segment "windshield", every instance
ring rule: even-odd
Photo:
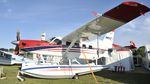
[[[53,37],[50,39],[50,43],[57,44],[62,44],[62,41],[59,39],[55,37]]]

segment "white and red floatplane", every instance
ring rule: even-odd
[[[94,42],[89,43],[89,39],[94,37],[95,36],[100,36],[109,32],[125,24],[142,15],[149,11],[150,11],[150,8],[147,7],[142,4],[136,2],[131,1],[125,2],[124,2],[114,8],[97,17],[97,18],[82,26],[80,28],[64,37],[61,39],[57,38],[53,38],[49,41],[43,40],[20,40],[19,35],[17,35],[17,41],[11,42],[16,45],[16,54],[18,54],[18,50],[20,49],[25,51],[29,51],[33,53],[42,54],[46,54],[42,57],[46,56],[42,59],[47,59],[46,55],[50,55],[52,58],[54,57],[60,56],[61,58],[60,60],[54,61],[49,61],[47,64],[46,62],[40,63],[24,63],[21,68],[20,73],[35,77],[42,78],[70,78],[75,77],[82,74],[90,73],[91,69],[93,71],[99,71],[105,68],[107,68],[106,67],[102,65],[98,65],[97,61],[94,63],[88,63],[90,62],[85,63],[81,61],[83,58],[88,59],[97,59],[106,55],[109,53],[104,51],[109,51],[109,48],[113,47],[112,46],[112,38],[106,36],[106,39],[111,41],[106,42],[105,46],[101,48],[106,50],[102,51],[104,52],[100,52],[100,47],[99,43],[100,43],[98,40]],[[111,44],[111,46],[107,46],[107,44]],[[52,59],[51,58],[47,58],[50,59]]]

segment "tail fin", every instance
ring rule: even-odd
[[[92,14],[97,17],[102,16],[102,14],[98,13],[94,11],[93,10]]]
[[[130,41],[130,47],[132,48],[136,48],[136,46],[134,42],[132,41]]]
[[[112,31],[107,33],[104,38],[103,41],[103,45],[105,49],[112,48],[112,47],[114,40],[114,30]]]

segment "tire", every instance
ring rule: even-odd
[[[79,79],[79,75],[77,74],[75,75],[74,75],[73,79]]]

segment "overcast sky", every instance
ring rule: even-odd
[[[128,0],[0,0],[0,47],[7,48],[11,48],[15,46],[11,44],[11,40],[12,41],[16,40],[16,33],[18,29],[21,33],[21,39],[40,39],[41,34],[42,32],[46,32],[47,33],[47,37],[60,36],[64,36],[68,34],[81,26],[95,18],[96,18],[91,12],[95,11],[101,13],[103,13],[114,7],[118,5],[122,2]],[[121,27],[115,31],[115,43],[122,45],[129,45],[129,41],[134,41],[137,46],[141,46],[146,44],[150,44],[150,12],[148,13],[147,13],[143,16],[139,17],[133,21]],[[129,0],[132,1],[136,1],[144,4],[149,7],[150,7],[150,0]]]

